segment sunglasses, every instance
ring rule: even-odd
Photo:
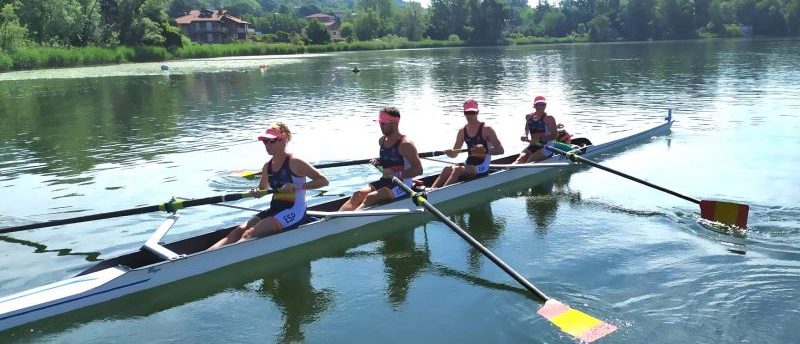
[[[538,103],[533,105],[536,107],[540,106],[545,107],[546,105],[546,103]]]
[[[476,111],[466,111],[465,110],[464,115],[476,115],[479,113]]]
[[[276,142],[280,140],[276,138],[267,138],[269,139],[264,139],[262,140],[265,145],[277,143]]]

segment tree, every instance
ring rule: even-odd
[[[429,20],[427,14],[419,2],[409,2],[405,7],[400,10],[398,25],[398,34],[405,37],[411,41],[418,41],[422,39],[424,34],[428,30]]]
[[[306,25],[305,20],[297,17],[291,14],[278,14],[274,13],[263,17],[258,17],[254,20],[253,25],[256,30],[265,33],[289,32],[296,33],[300,32],[302,28]]]
[[[315,19],[309,21],[307,26],[305,28],[305,32],[306,36],[310,43],[315,44],[327,44],[331,39],[330,35],[328,31],[322,23]]]
[[[255,0],[236,0],[225,6],[225,9],[229,11],[233,15],[240,17],[244,15],[259,15],[261,12],[261,5]]]
[[[366,10],[374,11],[377,15],[381,24],[380,29],[377,31],[376,36],[382,36],[392,32],[396,32],[396,21],[395,14],[397,11],[394,0],[359,0],[357,4],[357,8],[362,11],[368,11]]]
[[[341,37],[345,39],[350,40],[354,38],[354,27],[353,23],[349,22],[343,22],[340,27],[340,33]]]
[[[555,9],[553,9],[545,14],[542,18],[541,24],[542,28],[544,34],[553,37],[559,37],[567,35],[569,33],[569,29],[567,19],[565,15],[561,12]]]
[[[634,40],[645,40],[651,37],[652,24],[654,17],[654,4],[653,0],[628,0],[622,4],[623,19],[622,26],[624,36],[629,39]]]
[[[611,31],[611,27],[609,18],[605,15],[599,15],[588,22],[589,30],[588,28],[589,40],[597,42],[604,41],[608,41],[612,39]]]
[[[505,27],[506,21],[509,17],[511,12],[508,3],[504,0],[483,0],[480,4],[478,10],[470,17],[473,30],[471,36],[471,41],[486,44],[496,44],[501,40]]]
[[[382,30],[382,23],[378,15],[375,11],[369,9],[367,10],[357,12],[357,15],[355,23],[355,32],[358,39],[363,41],[366,40],[370,40],[378,37],[378,35]]]
[[[169,6],[167,11],[170,16],[173,17],[183,16],[188,12],[192,10],[196,10],[208,8],[210,7],[210,0],[172,0]]]
[[[305,17],[314,14],[321,13],[321,9],[315,5],[308,4],[308,5],[301,6],[301,7],[297,9],[297,15],[301,17]]]
[[[16,2],[15,7],[21,23],[25,25],[29,30],[35,41],[43,43],[54,44],[69,44],[78,37],[82,30],[83,9],[80,3],[76,0],[25,0],[24,4],[21,2]]]
[[[16,50],[17,48],[27,44],[27,36],[28,32],[26,28],[20,24],[19,19],[16,14],[14,8],[11,4],[5,4],[0,11],[0,51],[9,52]]]

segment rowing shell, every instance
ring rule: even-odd
[[[156,230],[139,251],[103,261],[72,278],[0,298],[0,331],[122,297],[127,295],[216,270],[237,263],[348,231],[410,212],[417,211],[408,199],[401,199],[394,202],[374,207],[369,210],[386,211],[387,216],[380,213],[371,214],[379,216],[332,216],[320,217],[308,216],[305,223],[293,230],[226,246],[212,251],[205,250],[228,234],[235,226],[163,245],[159,244],[179,216],[173,214]],[[541,168],[492,169],[487,176],[429,191],[428,197],[429,203],[436,204],[495,187],[499,185],[559,168],[559,164]],[[587,148],[583,156],[588,157],[619,149],[654,136],[668,133],[673,121],[669,116],[665,122],[654,127]],[[309,213],[335,212],[348,198],[341,198],[332,201],[309,207]],[[496,165],[510,164],[516,159],[517,154],[493,160]],[[552,157],[542,163],[562,163],[567,160],[560,157]],[[431,185],[437,176],[433,175],[423,178],[425,185]]]

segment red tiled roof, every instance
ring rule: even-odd
[[[304,17],[307,19],[322,19],[334,21],[337,18],[334,16],[321,13],[316,13],[318,14],[314,14],[310,15]]]
[[[223,11],[221,15],[218,11],[213,11],[210,17],[200,17],[202,11],[198,10],[192,10],[187,15],[176,18],[175,20],[177,24],[190,24],[193,22],[216,22],[220,21],[224,18],[240,24],[249,24],[249,23],[231,15],[227,11]]]

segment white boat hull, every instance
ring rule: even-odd
[[[216,270],[234,264],[331,236],[388,219],[395,216],[366,216],[362,217],[330,217],[303,225],[296,229],[266,237],[226,246],[214,251],[201,251],[131,269],[124,266],[109,266],[97,271],[82,274],[76,277],[5,297],[0,298],[0,331],[111,300],[127,295]],[[433,190],[428,195],[429,203],[437,204],[506,183],[563,167],[545,168],[520,168],[495,171],[485,177]],[[641,132],[599,145],[589,147],[583,156],[590,157],[657,135],[667,133],[673,121],[669,120],[663,124]],[[402,200],[372,208],[376,210],[417,209],[409,199]],[[543,161],[547,163],[566,162],[560,156]]]

